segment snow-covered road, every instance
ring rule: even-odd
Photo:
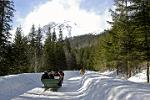
[[[150,85],[148,84],[136,83],[119,79],[113,78],[115,77],[110,77],[110,74],[104,75],[106,74],[100,74],[96,72],[87,72],[84,76],[80,76],[79,71],[65,71],[65,76],[63,84],[64,85],[60,88],[59,88],[57,92],[52,91],[48,90],[45,91],[42,87],[43,86],[40,80],[41,74],[42,73],[33,73],[4,76],[5,77],[0,77],[0,100],[150,100]]]

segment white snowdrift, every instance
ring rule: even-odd
[[[63,85],[57,92],[49,91],[51,90],[44,91],[44,88],[42,88],[42,84],[40,81],[41,73],[33,74],[34,73],[27,74],[9,75],[11,76],[0,77],[0,99],[3,100],[11,100],[9,99],[16,100],[150,100],[150,88],[149,84],[144,84],[136,83],[119,79],[114,78],[108,76],[111,74],[103,75],[96,72],[87,72],[84,76],[80,77],[79,71],[65,71],[65,76]]]
[[[128,80],[133,82],[146,83],[147,81],[146,74],[146,70],[144,70],[140,73],[136,74],[136,75],[129,78]]]
[[[12,75],[1,77],[0,78],[0,100],[10,100],[12,98],[22,94],[27,91],[31,89],[37,87],[39,87],[43,84],[40,82],[40,78],[38,78],[42,75],[41,74],[37,74],[27,73],[29,74],[24,74]]]

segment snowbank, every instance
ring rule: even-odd
[[[112,77],[108,77],[106,76],[100,75],[97,73],[86,73],[81,80],[83,81],[82,86],[80,89],[80,92],[85,94],[84,95],[82,98],[82,99],[87,100],[150,100],[150,88],[148,84],[143,84],[135,83],[119,79],[116,79]],[[111,75],[115,72],[112,72],[110,73],[105,74],[109,76]]]
[[[133,82],[146,83],[147,81],[146,74],[146,70],[144,70],[140,73],[136,74],[136,75],[129,78],[128,80]]]
[[[107,74],[102,73],[104,74],[103,75],[98,73],[99,72],[93,72],[87,71],[82,77],[79,73],[79,71],[65,71],[65,76],[63,84],[63,86],[56,92],[48,90],[46,92],[43,87],[42,89],[42,84],[40,80],[41,73],[33,74],[21,74],[9,76],[1,77],[0,80],[0,96],[1,100],[11,100],[9,99],[16,100],[66,100],[150,100],[150,88],[149,84],[144,84],[136,83],[115,78],[108,75],[114,75],[108,72]]]
[[[33,88],[41,86],[43,84],[40,81],[41,74],[37,73],[39,74],[27,73],[29,74],[25,73],[24,74],[12,75],[0,77],[0,100],[9,100],[14,97],[20,95],[29,90]]]

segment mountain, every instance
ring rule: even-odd
[[[84,35],[76,36],[69,38],[70,43],[73,49],[74,48],[82,48],[94,45],[96,45],[99,37],[99,35],[90,34],[86,34]]]
[[[75,48],[83,48],[89,46],[95,45],[96,44],[99,37],[99,34],[95,35],[97,34],[93,34],[89,33],[91,34],[86,34],[77,36],[69,37],[69,41],[70,41],[72,47]],[[46,34],[48,31],[48,27],[51,27],[51,31],[52,33],[54,28],[57,30],[60,28],[64,29],[70,27],[71,27],[73,26],[69,26],[67,23],[67,25],[63,23],[59,23],[59,24],[53,22],[49,23],[48,25],[46,25],[41,28],[43,36],[45,37],[44,40],[46,37],[45,38]],[[57,35],[58,37],[58,33],[56,33]]]

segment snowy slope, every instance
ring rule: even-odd
[[[33,74],[34,73],[24,74],[13,75],[2,77],[0,77],[0,100],[50,100],[150,100],[150,85],[148,84],[141,84],[123,80],[110,77],[112,75],[112,71],[109,75],[109,72],[106,74],[103,73],[103,75],[96,72],[87,72],[84,76],[80,76],[79,71],[65,71],[65,76],[63,85],[57,92],[49,91],[51,90],[44,91],[44,88],[42,88],[42,84],[40,81],[41,73]]]
[[[146,74],[146,70],[144,70],[140,73],[136,74],[136,75],[129,78],[128,80],[133,82],[146,83],[147,81]]]
[[[40,82],[40,78],[38,78],[42,75],[40,74],[34,74],[30,73],[32,74],[24,74],[12,75],[1,77],[0,78],[0,100],[8,100],[19,95],[20,95],[29,90],[36,87],[41,87],[42,83]]]

